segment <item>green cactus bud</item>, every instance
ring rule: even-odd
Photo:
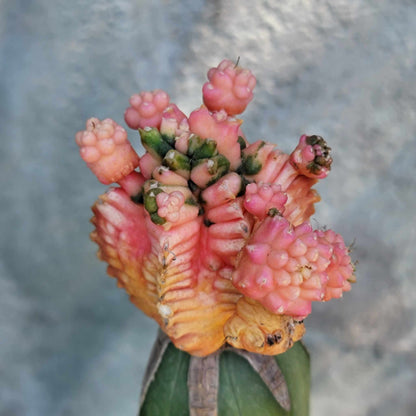
[[[203,145],[204,139],[202,139],[198,136],[194,134],[192,134],[189,138],[188,145],[188,149],[187,153],[189,157],[193,157],[195,151],[201,146]]]
[[[229,172],[230,167],[230,163],[227,158],[220,154],[208,159],[191,160],[192,167],[191,176],[192,181],[198,185],[202,189],[216,182],[223,176]]]
[[[162,192],[163,192],[161,188],[156,188],[150,190],[144,194],[144,203],[145,209],[149,212],[152,222],[159,225],[163,225],[166,221],[165,219],[159,216],[157,212],[158,208],[156,199],[156,195]]]
[[[145,194],[144,199],[144,205],[146,210],[150,213],[151,213],[157,212],[158,206],[157,208],[156,198],[154,194],[153,194],[150,196],[149,194]]]
[[[157,212],[155,213],[150,214],[150,219],[151,217],[152,222],[158,225],[162,225],[166,223],[166,220],[158,215]]]
[[[214,140],[210,139],[205,139],[201,145],[200,147],[196,148],[193,154],[193,159],[197,159],[210,158],[218,154],[217,148],[217,144]]]
[[[193,206],[199,206],[198,202],[196,201],[194,197],[190,197],[185,200],[185,204]]]
[[[248,156],[242,158],[242,165],[241,170],[243,174],[250,175],[254,175],[260,172],[260,171],[262,167],[261,163],[252,155],[248,155]]]
[[[189,172],[191,167],[189,158],[185,155],[176,150],[172,149],[167,152],[162,162],[165,166],[169,167],[172,171],[187,171]]]
[[[240,146],[240,149],[243,150],[247,147],[247,145],[243,137],[242,136],[238,136],[238,142]]]
[[[217,181],[223,176],[229,172],[230,168],[230,163],[228,159],[224,156],[220,154],[210,159],[214,162],[214,166],[210,169],[213,173],[213,177],[211,181],[209,181],[207,186],[211,185]]]
[[[162,139],[172,147],[176,146],[175,145],[175,137],[174,135],[170,135],[161,133]]]
[[[262,164],[258,158],[258,153],[261,148],[265,146],[266,143],[264,141],[260,141],[255,144],[255,147],[252,145],[242,151],[242,164],[240,169],[242,174],[249,175],[254,175],[260,172],[262,168]]]
[[[230,163],[226,157],[222,155],[218,155],[211,158],[210,158],[214,163],[212,167],[210,168],[210,172],[219,174],[220,172],[221,176],[222,176],[228,172],[230,168]]]
[[[152,183],[150,185],[146,184],[146,188],[147,188],[144,194],[144,203],[145,209],[150,213],[148,214],[156,213],[158,209],[157,203],[156,200],[156,196],[163,191],[161,188],[157,187],[158,183],[155,181],[148,181]]]
[[[156,157],[164,157],[169,150],[172,150],[172,147],[163,139],[161,134],[158,129],[146,127],[147,128],[141,129],[139,127],[139,131],[141,138],[142,144],[149,153]]]

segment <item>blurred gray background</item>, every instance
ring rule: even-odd
[[[342,300],[316,306],[308,321],[305,340],[312,357],[312,416],[416,415],[416,298],[415,279],[416,215],[416,1],[353,0],[317,1],[182,0],[51,1],[0,0],[0,176],[2,180],[0,210],[0,416],[80,415],[135,415],[141,380],[157,326],[129,303],[127,296],[105,273],[106,265],[95,258],[96,246],[89,241],[91,205],[104,190],[79,157],[74,135],[90,116],[109,117],[124,125],[123,113],[131,93],[163,87],[186,113],[199,105],[207,69],[224,58],[239,59],[241,65],[252,69],[258,80],[254,99],[245,114],[243,127],[249,140],[265,139],[276,143],[285,151],[291,151],[302,133],[323,135],[335,152],[332,174],[318,186],[323,200],[316,209],[316,224],[326,225],[341,233],[347,242],[356,241],[354,259],[359,259],[357,284]],[[130,130],[129,137],[141,152],[137,134]]]

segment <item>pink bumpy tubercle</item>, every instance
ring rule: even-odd
[[[216,111],[225,110],[230,115],[234,115],[241,114],[245,109],[253,96],[253,90],[256,84],[256,79],[249,69],[244,69],[238,66],[230,60],[224,60],[215,68],[211,68],[207,74],[209,81],[203,85],[203,100],[208,109],[212,111]]]
[[[191,132],[204,139],[209,138],[215,140],[217,144],[217,148],[218,152],[226,157],[230,162],[231,170],[235,170],[240,165],[241,159],[241,148],[238,142],[238,136],[239,130],[242,120],[228,117],[226,113],[222,111],[211,113],[206,107],[202,106],[202,107],[192,112],[188,118],[189,128]]]
[[[299,173],[307,177],[319,179],[322,179],[326,177],[331,167],[332,159],[330,156],[330,149],[322,137],[318,136],[310,136],[302,135],[296,148],[290,156],[290,160]]]
[[[126,109],[124,116],[126,123],[130,128],[135,129],[149,127],[155,127],[159,128],[162,118],[163,113],[169,105],[169,101],[170,99],[168,94],[162,90],[156,90],[152,91],[147,91],[132,95],[129,101],[131,106]]]
[[[76,141],[80,149],[80,155],[87,165],[97,177],[100,182],[107,185],[120,180],[132,172],[139,165],[139,158],[127,139],[127,133],[124,128],[111,119],[106,119],[102,121],[96,118],[90,118],[86,124],[86,130],[76,133]]]
[[[328,281],[325,289],[324,300],[327,301],[333,298],[338,298],[342,297],[343,292],[351,290],[351,282],[355,282],[355,279],[353,267],[349,254],[348,249],[345,245],[343,238],[338,234],[331,230],[319,231],[319,238],[325,239],[327,241],[333,246],[333,252],[331,258],[331,262],[326,271],[328,275]]]
[[[172,103],[163,111],[162,116],[162,121],[164,120],[163,119],[176,121],[178,127],[181,123],[185,118],[186,120],[186,115],[176,106],[177,105]]]
[[[164,192],[159,193],[156,197],[157,204],[158,208],[157,212],[159,216],[172,223],[176,222],[179,218],[179,214],[180,210],[184,204],[185,199],[182,193],[178,191],[174,191],[169,194]]]
[[[324,301],[336,296],[344,290],[349,290],[349,286],[345,283],[352,275],[352,269],[348,269],[349,259],[342,241],[331,231],[324,234],[320,231],[313,231],[309,223],[305,223],[293,228],[288,221],[282,217],[276,216],[266,218],[254,232],[243,251],[237,268],[233,276],[233,283],[243,294],[257,300],[265,307],[273,313],[290,315],[302,319],[311,312],[311,301]]]
[[[269,214],[275,215],[283,213],[284,205],[287,200],[287,195],[281,191],[281,187],[278,185],[260,182],[258,183],[252,183],[247,185],[244,200],[244,206],[247,211],[261,220],[265,218]]]

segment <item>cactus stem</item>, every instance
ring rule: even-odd
[[[189,402],[190,416],[215,416],[218,414],[217,403],[219,384],[219,362],[220,350],[205,357],[198,357],[192,356],[190,360],[187,383],[189,394]]]
[[[275,399],[284,410],[290,411],[291,403],[288,386],[284,376],[274,356],[263,355],[250,352],[226,345],[215,352],[204,357],[190,356],[189,363],[187,380],[189,413],[190,416],[218,416],[218,394],[220,386],[220,357],[222,352],[229,351],[238,355],[246,360],[250,365],[259,375],[272,394]],[[168,346],[171,341],[165,333],[159,329],[148,363],[143,381],[140,399],[140,407],[143,405],[150,386],[154,379],[163,358],[165,352]]]

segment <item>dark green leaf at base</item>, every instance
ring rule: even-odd
[[[155,379],[150,385],[145,399],[140,411],[140,416],[189,416],[187,378],[190,356],[186,353],[177,349],[170,343],[165,352],[159,367],[155,375]]]

